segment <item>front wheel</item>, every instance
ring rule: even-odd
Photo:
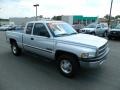
[[[73,77],[76,73],[78,69],[79,64],[78,63],[76,58],[72,55],[66,55],[68,54],[64,55],[60,55],[58,58],[58,65],[60,73],[66,77]]]
[[[113,38],[110,36],[108,36],[108,40],[111,40]]]
[[[20,49],[16,43],[12,43],[11,46],[12,53],[16,56],[19,56],[21,54],[21,50]]]

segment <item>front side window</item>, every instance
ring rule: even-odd
[[[33,30],[33,35],[42,36],[49,37],[49,34],[44,24],[42,23],[36,23]]]
[[[31,34],[33,26],[33,23],[29,23],[27,26],[26,30],[26,34]]]
[[[101,29],[101,25],[97,25],[98,30],[100,27]]]

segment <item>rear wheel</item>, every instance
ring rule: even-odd
[[[107,37],[107,32],[104,32],[103,35],[103,37]]]
[[[17,56],[21,55],[21,50],[15,42],[11,44],[11,48],[12,52],[15,56]]]
[[[72,55],[64,54],[66,55],[62,55],[58,56],[58,68],[61,74],[67,77],[71,77],[75,76],[76,73],[79,67],[78,68],[79,64],[77,61],[76,57],[75,57]]]

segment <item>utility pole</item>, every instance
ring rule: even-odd
[[[110,26],[111,18],[111,14],[112,10],[113,0],[111,0],[111,3],[109,16],[108,22],[108,26]]]
[[[36,4],[32,6],[36,7],[36,22],[37,20],[37,8],[39,5],[40,4]]]
[[[0,27],[1,25],[1,17],[0,19]],[[1,11],[1,7],[0,9]]]

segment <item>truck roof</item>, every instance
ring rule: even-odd
[[[65,21],[57,21],[53,20],[49,21],[43,20],[39,20],[41,21],[31,21],[27,23],[63,23]]]

